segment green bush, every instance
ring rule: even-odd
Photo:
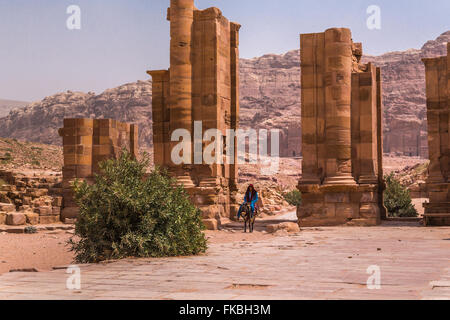
[[[127,151],[123,151],[118,160],[107,160],[100,164],[101,173],[95,177],[95,183],[91,185],[78,181],[74,182],[75,199],[80,207],[80,211],[74,234],[79,240],[70,239],[70,243],[76,254],[76,261],[83,263],[98,262],[104,260],[131,257],[157,257],[194,255],[205,252],[207,248],[200,211],[193,205],[184,189],[176,185],[174,180],[168,176],[166,172],[156,169],[146,176],[146,169],[149,163],[147,155],[142,161],[134,160]]]
[[[412,203],[410,194],[408,189],[403,187],[397,179],[396,180],[393,174],[385,177],[386,183],[386,189],[384,195],[384,204],[388,211],[390,217],[417,217],[418,213]]]
[[[284,194],[285,201],[286,200],[290,205],[294,206],[298,206],[301,205],[302,201],[302,196],[300,191],[298,190],[294,190],[292,191]]]

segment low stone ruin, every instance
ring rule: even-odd
[[[51,224],[60,222],[60,218],[62,203],[61,189],[62,185],[62,178],[60,174],[46,174],[29,176],[9,171],[0,170],[0,225],[20,226],[24,225]]]

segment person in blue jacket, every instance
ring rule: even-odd
[[[244,203],[241,206],[238,213],[238,219],[240,219],[242,211],[243,211],[244,207],[245,204],[248,203],[250,204],[252,212],[252,216],[255,212],[255,208],[256,204],[258,201],[258,194],[253,185],[251,183],[247,189],[244,199]]]

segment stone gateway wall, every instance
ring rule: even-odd
[[[447,56],[423,59],[426,70],[426,82],[427,104],[429,156],[430,160],[429,175],[426,185],[431,202],[424,204],[425,210],[424,220],[426,225],[450,225],[450,133],[450,59],[450,43],[448,43],[448,52]]]
[[[343,224],[376,225],[385,214],[385,210],[382,204],[383,179],[382,170],[382,126],[381,80],[380,69],[375,67],[370,63],[366,65],[360,63],[362,52],[362,44],[353,43],[350,30],[343,28],[332,28],[323,33],[301,34],[302,130],[303,175],[298,187],[302,193],[303,204],[297,209],[300,226],[338,225]]]
[[[99,167],[98,165],[101,161],[117,157],[123,148],[128,149],[135,158],[138,154],[138,129],[137,125],[125,123],[109,119],[64,119],[64,127],[59,130],[59,134],[63,139],[63,153],[64,157],[63,176],[63,191],[64,207],[61,214],[62,221],[76,218],[78,214],[78,208],[73,198],[72,182],[76,179],[85,180],[89,182],[93,182],[94,174],[99,173]]]
[[[212,142],[205,142],[200,146],[194,146],[194,122],[201,123],[202,134],[210,129],[218,129],[225,138],[228,129],[238,130],[239,122],[239,24],[233,23],[224,17],[219,9],[213,8],[202,10],[195,9],[194,0],[172,0],[168,13],[171,31],[170,54],[170,70],[147,71],[153,77],[153,124],[155,164],[166,168],[190,193],[195,205],[201,209],[205,225],[210,229],[216,229],[221,222],[235,216],[238,208],[235,199],[237,189],[236,185],[238,170],[237,165],[225,161],[225,151],[229,148],[236,147],[236,141],[224,146],[223,164],[206,164],[203,159],[202,164],[191,164],[175,165],[171,158],[172,149],[180,142],[171,142],[172,133],[178,129],[186,129],[191,135],[191,163],[194,163],[194,151],[205,150]]]

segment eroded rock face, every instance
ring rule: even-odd
[[[450,41],[450,30],[440,36],[435,40],[429,41],[419,50],[412,49],[402,52],[393,52],[384,54],[380,56],[365,56],[363,60],[372,61],[382,69],[383,83],[383,93],[385,112],[385,139],[384,143],[385,151],[410,156],[419,156],[427,158],[428,152],[426,135],[427,127],[425,80],[425,68],[421,59],[427,57],[436,57],[446,55],[446,43]]]
[[[151,81],[139,81],[135,83],[126,84],[116,88],[107,90],[100,94],[75,92],[68,91],[48,97],[25,108],[12,110],[7,117],[0,119],[0,136],[35,142],[60,145],[62,141],[58,134],[58,129],[62,127],[64,118],[109,118],[121,121],[139,124],[140,143],[146,146],[151,145],[152,137],[151,131],[152,117],[151,110],[152,86]]]

